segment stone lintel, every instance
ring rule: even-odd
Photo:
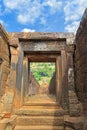
[[[32,54],[30,55],[31,54],[25,56],[29,59],[30,62],[38,62],[40,61],[47,62],[45,61],[50,62],[56,62],[56,58],[58,54],[55,55],[53,54],[48,55],[50,54],[42,54],[44,55],[35,53],[33,56]]]
[[[26,33],[24,32],[21,32],[17,33],[9,33],[10,37],[11,35],[20,39],[22,38],[25,39],[42,39],[40,40],[45,39],[55,39],[60,38],[60,39],[64,38],[62,39],[67,38],[73,38],[74,37],[74,33],[51,33],[37,32],[32,33],[28,32]]]
[[[19,41],[23,41],[23,42],[27,40],[27,41],[32,40],[37,40],[46,41],[44,40],[49,41],[53,41],[51,40],[56,41],[66,41],[66,39],[68,44],[71,43],[69,44],[73,43],[72,44],[74,43],[72,42],[69,42],[69,37],[71,40],[72,41],[73,38],[74,40],[75,35],[72,33],[46,33],[42,32],[44,33],[39,32],[29,33],[31,32],[24,33],[26,32],[21,32],[19,33],[9,33],[9,38],[10,36],[9,43],[10,41],[10,46],[18,47],[19,43]]]

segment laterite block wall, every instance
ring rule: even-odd
[[[78,97],[78,98],[83,104],[83,109],[86,114],[87,114],[87,9],[86,9],[84,14],[80,23],[80,25],[77,31],[76,38],[76,44],[75,59],[75,75],[76,77],[75,76],[76,86],[76,90]]]

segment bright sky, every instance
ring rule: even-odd
[[[19,32],[23,31],[28,32],[26,31],[35,32],[33,31],[40,32],[75,32],[78,27],[80,20],[84,11],[87,6],[87,0],[0,0],[0,21],[4,26],[8,32]]]

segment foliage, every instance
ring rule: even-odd
[[[44,82],[47,82],[49,85],[50,80],[52,77],[55,70],[55,63],[53,62],[33,62],[31,63],[30,64],[30,69],[33,73],[35,77],[36,78],[40,85]]]

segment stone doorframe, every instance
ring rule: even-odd
[[[24,98],[26,94],[26,93],[28,90],[28,79],[29,75],[28,68],[28,62],[30,58],[32,62],[32,59],[34,59],[33,61],[37,60],[37,61],[41,60],[39,61],[55,61],[56,63],[56,88],[57,96],[56,94],[57,100],[57,101],[59,104],[63,104],[61,103],[62,101],[62,72],[64,71],[64,67],[66,67],[62,65],[64,61],[64,59],[66,59],[64,54],[65,52],[66,51],[60,50],[65,48],[65,38],[63,41],[42,41],[34,43],[31,44],[30,42],[26,43],[26,41],[25,41],[21,43],[20,42],[19,53],[18,59],[17,76],[17,87],[21,92],[21,105],[25,104],[24,103]],[[39,56],[37,56],[35,60],[35,57],[37,54]],[[64,45],[60,45],[60,42],[63,44]],[[32,57],[32,53],[33,55],[34,57]],[[25,87],[26,85],[26,89]]]
[[[23,57],[23,66],[22,71],[23,69],[22,73],[22,77],[21,90],[21,105],[24,105],[25,103],[26,94],[27,95],[29,94],[27,93],[29,88],[29,83],[28,85],[29,77],[29,62],[33,62],[31,61],[36,62],[34,61],[41,62],[55,62],[56,64],[55,63],[56,71],[56,99],[59,104],[61,104],[62,94],[61,78],[62,74],[61,59],[61,55],[60,53],[56,54],[50,53],[46,54],[48,53],[43,54],[45,53],[41,54],[43,56],[38,55],[33,53],[33,57],[31,54]],[[31,57],[36,58],[33,60],[31,60]],[[45,59],[44,57],[45,54]]]
[[[44,36],[43,39],[31,39],[21,38],[19,39],[18,54],[17,74],[17,78],[16,85],[17,89],[21,92],[21,105],[24,105],[24,96],[26,93],[27,89],[28,88],[23,86],[28,86],[28,78],[24,78],[27,77],[28,77],[28,72],[27,70],[28,66],[28,62],[29,56],[33,53],[34,55],[38,54],[39,55],[41,54],[42,56],[46,54],[53,55],[57,55],[56,59],[56,61],[55,59],[57,71],[56,75],[57,85],[57,93],[60,93],[57,96],[57,100],[62,107],[66,109],[69,109],[69,89],[70,89],[68,81],[68,72],[69,68],[73,68],[73,58],[74,48],[74,44],[72,44],[71,40],[66,39],[68,38],[50,39],[44,39]],[[60,53],[60,56],[57,56],[59,55]],[[71,41],[71,45],[70,43]],[[26,71],[26,75],[25,73]],[[58,69],[59,68],[61,69]]]

